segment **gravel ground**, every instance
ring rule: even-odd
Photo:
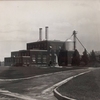
[[[79,76],[71,80],[67,83],[63,85],[59,88],[57,89],[59,93],[60,92],[62,95],[67,96],[73,98],[77,100],[100,100],[100,68],[98,69],[96,69],[84,75]]]

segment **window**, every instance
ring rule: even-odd
[[[29,45],[27,45],[27,49],[29,49]]]
[[[29,45],[29,49],[31,49],[31,45]]]
[[[35,55],[32,55],[32,61],[35,62],[36,62],[36,60]]]
[[[33,45],[31,45],[31,50],[33,47]]]
[[[21,59],[19,59],[19,63],[21,63]]]
[[[18,64],[19,63],[19,59],[17,59]]]
[[[37,58],[37,62],[40,63],[41,63],[41,55],[38,55]]]
[[[46,43],[44,43],[44,46],[46,46]]]
[[[26,59],[23,59],[23,63],[26,64]]]
[[[44,63],[48,62],[46,60],[46,55],[43,55],[43,63]]]
[[[37,62],[40,63],[41,63],[41,59],[37,59]]]

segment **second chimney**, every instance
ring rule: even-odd
[[[39,28],[39,40],[42,41],[42,28]]]
[[[45,39],[48,40],[48,26],[46,26],[45,29]]]

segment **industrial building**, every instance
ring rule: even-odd
[[[61,46],[65,43],[64,42],[58,41],[50,41],[44,40],[46,41],[41,41],[29,43],[27,43],[27,50],[23,50],[15,51],[11,52],[11,57],[6,57],[5,60],[5,66],[25,66],[34,65],[32,66],[36,65],[40,66],[41,65],[46,66],[50,63],[48,62],[51,61],[55,64],[56,64],[56,55],[58,56]]]
[[[51,62],[54,67],[58,62],[58,60],[59,52],[63,51],[61,50],[66,51],[66,47],[65,44],[67,44],[63,41],[53,40],[49,40],[48,37],[48,27],[45,27],[45,40],[42,40],[42,28],[39,28],[39,41],[37,41],[29,43],[26,44],[26,48],[27,48],[26,50],[22,50],[16,51],[11,52],[11,57],[5,57],[5,66],[49,66],[50,62]],[[66,64],[62,63],[64,64],[62,65],[68,65]]]

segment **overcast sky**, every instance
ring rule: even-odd
[[[72,35],[73,30],[76,30],[78,34],[76,35],[87,49],[89,51],[93,50],[92,49],[97,51],[100,50],[100,0],[54,0],[56,1],[50,0],[27,1],[0,1],[0,60],[4,60],[4,57],[10,57],[11,53],[11,51],[17,51],[22,49],[26,49],[26,43],[27,43],[40,40],[39,39],[39,29],[40,27],[43,28],[43,39],[45,39],[44,35],[45,30],[45,26],[48,26],[49,28],[49,39],[52,40],[62,40],[64,41]],[[81,47],[82,46],[78,44],[77,47],[80,51],[80,52],[84,49]]]

